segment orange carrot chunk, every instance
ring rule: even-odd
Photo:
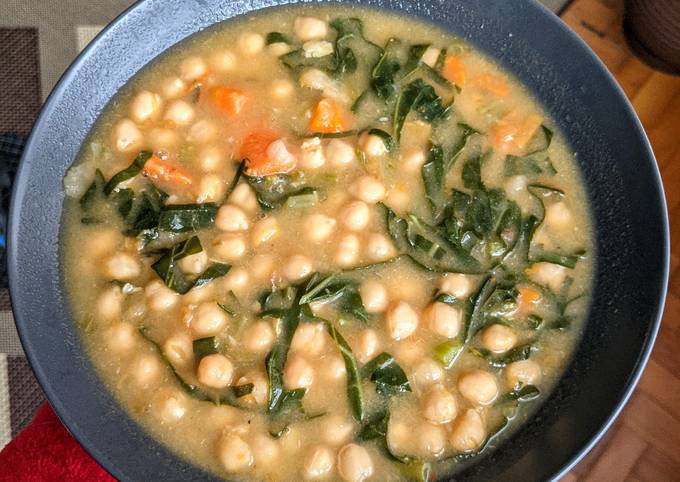
[[[442,74],[445,78],[457,86],[461,87],[465,84],[466,76],[465,69],[461,57],[449,55],[445,59],[443,67]]]
[[[241,113],[244,109],[248,101],[248,95],[242,90],[235,88],[221,86],[212,88],[209,92],[210,98],[215,106],[222,112],[231,116],[235,116]]]
[[[334,100],[327,98],[322,98],[317,104],[314,109],[308,127],[310,132],[317,133],[335,133],[350,130],[349,115],[344,107]]]
[[[143,168],[143,175],[155,180],[177,186],[190,186],[193,182],[191,175],[186,171],[180,167],[161,159],[158,156],[154,155],[148,159]]]
[[[514,111],[499,120],[491,129],[491,141],[495,149],[503,152],[518,153],[527,146],[541,124],[543,119],[537,114],[533,113],[523,117]]]
[[[246,174],[250,176],[266,176],[291,172],[296,166],[296,160],[292,154],[288,151],[284,142],[276,133],[269,131],[258,131],[250,134],[245,138],[241,145],[240,152],[240,157],[244,159],[246,163]]]
[[[510,91],[510,87],[504,76],[487,73],[478,76],[475,80],[477,84],[481,89],[499,97],[504,97],[508,95]]]
[[[525,286],[518,288],[517,308],[520,313],[526,313],[532,311],[532,309],[539,301],[542,295],[538,291],[530,287]]]

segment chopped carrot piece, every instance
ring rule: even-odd
[[[212,88],[209,92],[210,98],[216,107],[223,113],[233,116],[240,114],[248,101],[248,95],[242,90],[235,88],[221,86]]]
[[[146,161],[143,170],[143,174],[146,176],[156,180],[178,186],[188,186],[192,184],[193,180],[190,174],[180,167],[161,159],[158,156],[154,155]]]
[[[442,75],[448,80],[461,88],[465,83],[466,77],[465,68],[460,57],[451,55],[446,57],[442,71]]]
[[[512,152],[516,153],[526,147],[542,123],[542,117],[533,113],[525,117],[520,117],[517,113],[512,112],[501,119],[491,128],[491,142],[496,149],[502,152]]]
[[[266,176],[287,173],[295,169],[297,163],[295,159],[288,151],[280,136],[273,132],[269,131],[257,131],[248,135],[241,144],[240,155],[246,162],[246,174],[253,176]]]
[[[475,80],[477,85],[482,89],[499,97],[504,97],[508,95],[510,91],[510,87],[504,76],[487,73],[478,76]]]
[[[309,124],[309,128],[310,132],[328,133],[342,132],[350,129],[350,124],[348,119],[349,115],[344,107],[334,100],[327,98],[322,98],[317,104],[314,109]]]
[[[539,301],[541,297],[540,292],[533,288],[525,286],[518,288],[518,293],[517,304],[519,312],[524,313],[531,311],[532,307],[536,305]]]

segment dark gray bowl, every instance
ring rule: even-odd
[[[667,216],[659,173],[646,136],[628,101],[604,66],[585,45],[553,15],[532,0],[470,2],[465,0],[362,0],[357,3],[396,10],[427,19],[467,39],[494,57],[528,86],[556,120],[576,152],[586,183],[596,227],[598,257],[594,298],[585,334],[573,361],[560,383],[532,420],[501,447],[456,478],[534,481],[560,477],[588,452],[620,412],[638,380],[651,351],[661,316],[668,275],[669,243]],[[61,275],[59,237],[63,201],[62,178],[100,113],[120,88],[152,59],[186,37],[217,22],[264,7],[289,3],[285,0],[149,0],[132,7],[99,35],[71,66],[49,98],[31,135],[16,182],[9,229],[9,261],[12,301],[19,332],[33,370],[58,415],[83,446],[112,474],[121,480],[205,480],[209,475],[181,460],[146,434],[122,411],[97,376],[83,352],[79,337],[70,317]]]

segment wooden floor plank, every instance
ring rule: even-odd
[[[680,463],[680,427],[680,422],[673,417],[643,392],[639,391],[634,394],[626,410],[626,415],[623,421],[624,425],[634,431],[640,437],[650,444],[655,446],[664,454],[676,462]],[[660,445],[659,441],[664,441]]]
[[[680,464],[657,449],[654,445],[650,445],[638,460],[633,469],[631,476],[635,478],[630,480],[637,480],[645,482],[670,482],[680,480]]]
[[[647,449],[648,445],[646,441],[638,437],[635,431],[623,425],[608,444],[607,449],[599,458],[596,463],[583,480],[590,482],[608,482],[614,480],[624,480],[634,468],[637,461]]]
[[[676,420],[680,420],[680,380],[676,376],[661,365],[653,358],[648,364],[639,384],[639,390],[643,391],[658,404],[672,415]]]

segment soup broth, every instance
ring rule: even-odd
[[[250,480],[434,480],[475,461],[510,435],[546,396],[568,362],[587,312],[593,261],[588,205],[574,157],[555,125],[524,87],[472,46],[428,24],[387,13],[350,7],[307,6],[265,11],[219,25],[180,44],[139,73],[111,102],[64,181],[67,196],[62,243],[66,285],[86,349],[109,389],[136,421],[181,456],[222,478]]]

